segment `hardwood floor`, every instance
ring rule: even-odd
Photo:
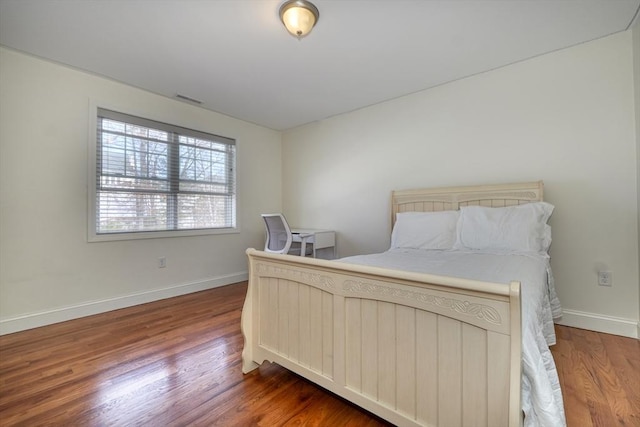
[[[265,364],[246,376],[241,373],[241,355],[243,340],[240,330],[240,316],[247,283],[241,283],[0,337],[0,425],[5,426],[122,426],[139,425],[162,426],[279,426],[283,425],[332,426],[385,426],[389,424],[274,364]],[[553,348],[562,384],[569,427],[598,426],[640,426],[640,341],[558,326],[558,344]]]
[[[240,330],[240,317],[247,283],[241,283],[0,337],[0,425],[119,426],[143,425],[158,426],[212,426],[345,425],[382,426],[384,422],[276,365],[267,364],[247,375],[241,373],[241,355],[243,340]]]
[[[640,426],[640,340],[556,325],[557,344],[551,347],[561,383],[568,427],[577,427]]]

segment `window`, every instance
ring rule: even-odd
[[[230,229],[236,227],[235,160],[235,140],[99,108],[97,114],[95,226],[95,236],[128,233],[144,233],[147,238],[154,232],[169,231]]]

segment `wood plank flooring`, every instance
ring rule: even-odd
[[[0,337],[0,426],[299,426],[389,426],[384,421],[274,364],[266,364],[247,375],[241,374],[241,355],[243,340],[240,330],[240,316],[247,283],[240,283]],[[558,343],[553,349],[562,384],[569,427],[608,426],[640,426],[640,341],[558,326]]]
[[[559,375],[563,396],[568,427],[640,426],[640,340],[556,325],[557,344],[551,348]]]

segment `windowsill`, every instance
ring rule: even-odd
[[[183,230],[177,231],[163,231],[119,233],[99,234],[91,233],[88,237],[88,243],[111,241],[134,240],[161,238],[188,237],[197,236],[231,234],[240,233],[240,229],[236,227],[237,228],[211,229]]]

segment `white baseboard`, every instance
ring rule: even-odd
[[[229,275],[211,278],[195,282],[122,296],[101,300],[88,302],[71,306],[0,320],[0,335],[12,333],[43,326],[128,307],[168,298],[178,296],[248,280],[248,272],[242,272]]]
[[[563,309],[563,315],[561,319],[556,321],[557,324],[611,334],[635,338],[640,338],[640,322],[635,319],[628,319],[615,317],[592,313]]]

